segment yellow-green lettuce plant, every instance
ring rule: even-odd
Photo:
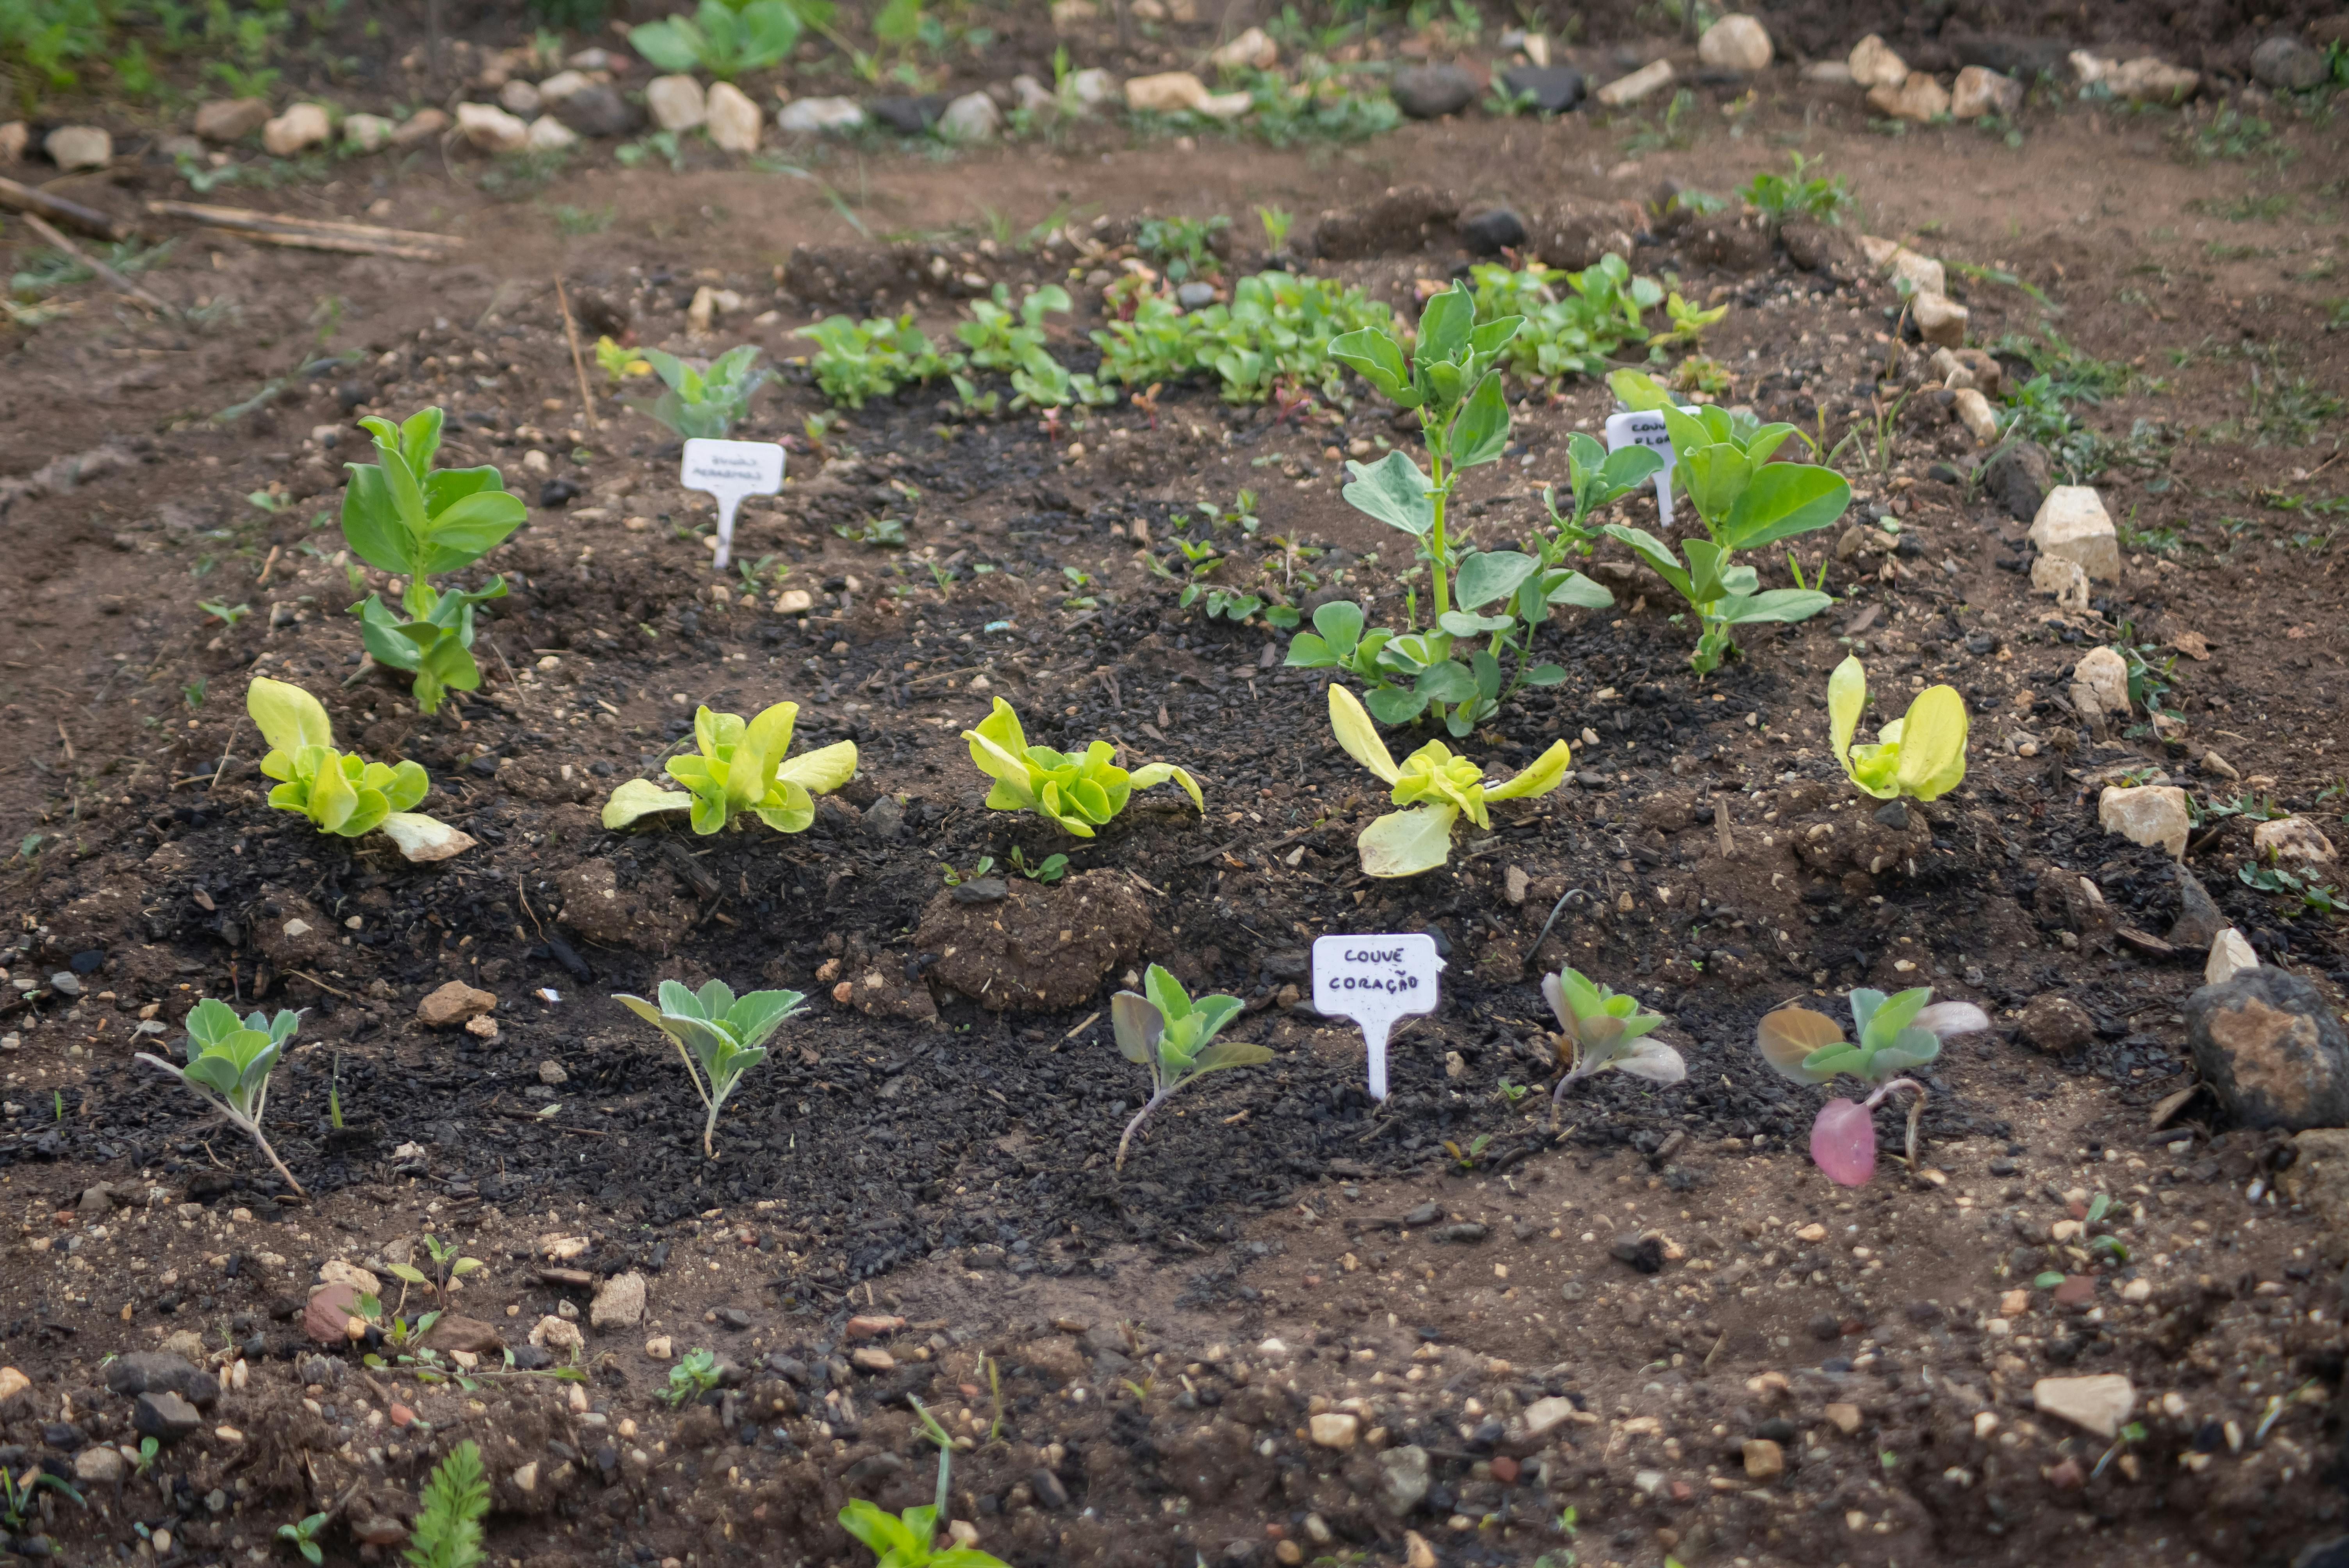
[[[1488,801],[1539,797],[1558,788],[1571,762],[1567,742],[1557,741],[1513,779],[1487,786],[1477,765],[1454,754],[1439,739],[1427,742],[1398,766],[1379,735],[1374,721],[1350,690],[1334,684],[1330,688],[1330,724],[1337,739],[1349,755],[1392,788],[1393,803],[1407,809],[1381,816],[1358,837],[1361,866],[1368,875],[1387,878],[1410,876],[1440,867],[1448,861],[1454,824],[1464,814],[1477,828],[1490,830]]]
[[[1864,667],[1857,657],[1847,656],[1831,675],[1828,690],[1832,748],[1838,761],[1856,786],[1873,798],[1889,800],[1906,797],[1922,801],[1934,799],[1956,788],[1965,777],[1970,719],[1961,696],[1953,687],[1943,684],[1925,689],[1913,699],[1905,716],[1881,727],[1877,745],[1852,746],[1851,742],[1868,697]]]
[[[994,782],[984,803],[990,810],[1035,812],[1077,837],[1090,837],[1123,810],[1133,791],[1169,781],[1177,783],[1204,814],[1204,795],[1187,770],[1168,763],[1153,763],[1130,772],[1113,764],[1114,747],[1097,739],[1079,757],[1028,743],[1017,713],[1007,701],[998,697],[988,717],[974,729],[962,732],[975,765]]]
[[[784,834],[802,831],[813,822],[813,798],[839,789],[854,779],[859,758],[854,742],[843,741],[792,758],[787,757],[798,707],[788,702],[774,704],[747,722],[740,716],[698,707],[695,723],[696,753],[669,758],[665,770],[686,789],[667,791],[650,779],[630,779],[613,791],[601,816],[606,829],[626,830],[651,814],[689,810],[692,831],[704,836],[717,834],[746,811]]]
[[[472,845],[471,837],[429,816],[410,811],[430,788],[425,769],[410,759],[389,767],[336,750],[330,718],[317,699],[299,686],[258,676],[248,685],[247,709],[271,749],[259,763],[264,776],[277,781],[267,798],[271,807],[305,816],[322,831],[351,839],[381,829],[411,861],[443,860]]]

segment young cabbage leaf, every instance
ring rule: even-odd
[[[1129,1143],[1144,1119],[1183,1086],[1213,1070],[1268,1062],[1274,1054],[1264,1046],[1237,1042],[1215,1042],[1215,1037],[1238,1015],[1244,1004],[1237,997],[1220,994],[1191,998],[1173,975],[1154,963],[1145,973],[1143,994],[1123,990],[1112,996],[1112,1017],[1114,1036],[1122,1055],[1150,1070],[1153,1095],[1129,1122],[1121,1140],[1113,1168],[1121,1171]]]
[[[299,1026],[299,1013],[282,1009],[273,1016],[255,1011],[241,1020],[230,1006],[215,998],[204,998],[188,1014],[185,1068],[150,1053],[139,1053],[138,1058],[174,1077],[252,1140],[298,1196],[304,1191],[274,1150],[262,1129],[270,1078]]]
[[[317,699],[300,686],[256,676],[248,686],[247,709],[271,748],[259,764],[264,776],[278,781],[267,798],[271,807],[304,815],[323,831],[352,839],[381,828],[409,860],[421,862],[445,859],[471,846],[474,840],[430,817],[409,811],[430,788],[424,769],[410,759],[389,767],[336,751],[329,719]]]
[[[787,757],[798,707],[788,701],[771,706],[750,720],[698,707],[695,722],[696,754],[671,758],[664,767],[670,777],[687,788],[672,792],[647,779],[629,779],[613,792],[602,812],[603,826],[615,830],[631,827],[649,815],[688,810],[693,831],[705,836],[718,833],[747,810],[778,831],[797,834],[814,821],[813,797],[834,791],[854,778],[859,758],[854,742],[842,741],[792,758]]]
[[[747,1071],[766,1058],[765,1042],[783,1022],[796,1015],[804,1000],[803,994],[788,990],[756,991],[738,997],[722,981],[711,980],[697,992],[675,981],[663,981],[657,990],[658,1005],[628,994],[614,997],[671,1038],[707,1110],[704,1139],[706,1155],[714,1160],[714,1126],[720,1109]]]
[[[1565,1071],[1553,1092],[1554,1106],[1572,1082],[1610,1068],[1665,1085],[1682,1082],[1687,1075],[1683,1059],[1674,1048],[1646,1037],[1667,1021],[1661,1015],[1642,1011],[1635,995],[1612,992],[1569,967],[1544,978],[1541,989],[1561,1027],[1554,1043]]]
[[[726,352],[700,371],[682,359],[654,348],[640,352],[667,388],[655,400],[630,399],[628,404],[684,438],[725,438],[748,412],[751,395],[771,377],[769,370],[754,367],[760,348],[745,345]]]
[[[1962,1002],[1930,1003],[1930,987],[1918,987],[1889,995],[1870,988],[1856,988],[1848,994],[1858,1042],[1847,1042],[1840,1026],[1828,1016],[1803,1006],[1784,1006],[1764,1016],[1757,1026],[1756,1046],[1768,1066],[1798,1084],[1824,1084],[1845,1073],[1877,1087],[1863,1103],[1838,1097],[1828,1101],[1815,1121],[1810,1147],[1815,1162],[1837,1184],[1861,1187],[1872,1177],[1877,1155],[1872,1111],[1892,1090],[1906,1088],[1915,1095],[1908,1122],[1908,1160],[1915,1165],[1917,1131],[1927,1092],[1923,1085],[1901,1075],[1937,1060],[1944,1037],[1986,1029],[1990,1020],[1978,1006]]]
[[[1089,838],[1123,810],[1133,791],[1169,781],[1177,783],[1204,814],[1204,795],[1187,770],[1168,763],[1154,763],[1130,771],[1113,765],[1114,748],[1096,739],[1082,755],[1073,756],[1027,742],[1019,717],[1009,704],[999,696],[988,717],[974,729],[962,732],[974,764],[994,782],[984,802],[991,810],[1036,812],[1074,836]]]

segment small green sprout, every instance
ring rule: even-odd
[[[1867,700],[1866,670],[1856,657],[1847,655],[1830,677],[1828,691],[1832,749],[1852,782],[1868,796],[1887,800],[1906,797],[1922,801],[1936,799],[1964,780],[1970,721],[1962,698],[1954,688],[1944,684],[1922,690],[1912,701],[1904,718],[1883,726],[1876,745],[1854,747],[1850,743]]]
[[[170,1074],[251,1139],[298,1196],[307,1196],[269,1144],[262,1127],[271,1075],[299,1026],[299,1013],[282,1009],[272,1017],[258,1011],[241,1020],[229,1005],[208,996],[188,1014],[185,1068],[150,1053],[139,1053],[137,1058]]]
[[[644,349],[642,356],[667,387],[656,400],[631,400],[629,405],[683,438],[725,438],[749,412],[750,396],[769,378],[770,371],[754,367],[761,350],[746,344],[726,352],[702,370],[660,350]]]
[[[1636,996],[1614,992],[1568,967],[1543,978],[1542,991],[1560,1026],[1552,1044],[1565,1069],[1553,1092],[1553,1102],[1562,1101],[1567,1088],[1575,1081],[1611,1068],[1661,1085],[1682,1082],[1687,1075],[1683,1060],[1675,1048],[1646,1037],[1667,1021],[1663,1016],[1642,1010]]]
[[[618,995],[616,998],[672,1039],[707,1109],[704,1140],[706,1155],[714,1161],[714,1129],[720,1109],[748,1070],[766,1059],[765,1041],[802,1007],[803,994],[789,990],[756,991],[738,997],[724,983],[712,979],[697,993],[674,980],[660,983],[657,1006],[635,995]]]
[[[683,1357],[670,1370],[666,1387],[661,1392],[661,1398],[673,1409],[680,1408],[719,1386],[721,1371],[715,1352],[705,1347],[694,1350]]]
[[[331,1517],[330,1512],[323,1511],[305,1517],[297,1522],[281,1525],[275,1532],[274,1539],[290,1542],[314,1568],[320,1568],[324,1557],[317,1539]]]
[[[1237,1017],[1243,1005],[1237,997],[1218,994],[1192,998],[1171,973],[1153,963],[1145,972],[1143,994],[1122,990],[1112,998],[1112,1030],[1122,1055],[1150,1071],[1153,1093],[1127,1125],[1121,1139],[1113,1168],[1121,1171],[1131,1140],[1145,1119],[1182,1087],[1211,1070],[1270,1062],[1274,1054],[1264,1046],[1237,1042],[1213,1043],[1216,1034]]]

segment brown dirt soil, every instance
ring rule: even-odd
[[[0,1270],[0,1357],[30,1384],[0,1403],[0,1462],[99,1478],[38,1506],[67,1561],[292,1559],[275,1528],[318,1510],[334,1562],[382,1561],[434,1460],[460,1437],[481,1443],[496,1483],[493,1553],[559,1564],[864,1561],[833,1520],[851,1496],[895,1510],[930,1495],[918,1398],[969,1450],[957,1456],[949,1511],[1005,1560],[1051,1563],[2282,1563],[2344,1518],[2341,1303],[2317,1218],[2278,1202],[2281,1140],[2227,1130],[2206,1099],[2157,1140],[2149,1111],[2189,1079],[2180,1012],[2201,954],[2156,955],[2179,906],[2167,857],[2100,832],[2096,788],[2159,766],[2218,801],[2242,789],[2337,818],[2344,335],[2329,331],[2344,167],[2329,128],[2279,120],[2292,159],[2188,163],[2202,119],[2034,109],[2020,146],[1960,128],[1871,132],[1854,95],[1807,94],[1790,71],[1726,117],[1708,89],[1692,148],[1633,152],[1651,117],[1442,123],[1339,151],[1085,139],[949,160],[840,156],[821,168],[885,253],[822,189],[750,171],[589,171],[514,204],[427,170],[380,188],[295,187],[287,208],[468,236],[461,265],[329,259],[192,239],[148,279],[202,327],[144,318],[85,288],[70,318],[16,335],[0,384],[0,499],[18,567],[0,582],[0,805],[24,850],[8,870],[0,1186],[18,1225]],[[763,575],[719,582],[708,568],[708,500],[676,488],[674,445],[605,400],[600,426],[580,407],[552,281],[645,345],[768,349],[830,305],[793,292],[810,245],[944,331],[931,270],[1022,285],[1082,274],[1084,247],[1152,211],[1361,211],[1393,187],[1644,222],[1664,181],[1726,191],[1787,150],[1823,155],[1859,198],[1856,226],[2044,291],[1952,275],[1976,342],[2053,328],[2131,376],[2085,410],[2122,455],[2098,482],[2129,534],[2123,578],[2060,614],[2031,591],[2010,516],[1963,469],[1980,453],[1928,395],[1909,400],[1859,479],[1851,531],[1800,542],[1804,571],[1832,561],[1836,609],[1700,682],[1661,588],[1614,554],[1612,614],[1568,612],[1545,634],[1570,674],[1508,706],[1470,753],[1505,769],[1566,738],[1577,749],[1567,790],[1501,811],[1445,870],[1398,886],[1365,882],[1353,833],[1384,803],[1328,738],[1323,681],[1280,666],[1277,638],[1180,610],[1149,565],[1178,513],[1258,493],[1219,577],[1304,599],[1312,576],[1400,608],[1392,539],[1342,504],[1340,454],[1392,435],[1390,410],[1317,408],[1298,420],[1175,389],[1055,441],[1025,417],[959,424],[914,391],[837,418],[812,450],[803,421],[823,407],[802,371],[762,395],[740,434],[792,445],[792,483],[744,512],[737,552]],[[431,717],[362,662],[336,555],[353,415],[440,402],[454,462],[495,460],[533,521],[486,562],[514,592],[486,615],[483,688]],[[1919,368],[1876,283],[1660,224],[1631,230],[1632,263],[1732,309],[1707,345],[1734,397],[1873,453],[1878,377]],[[1870,1188],[1829,1186],[1804,1156],[1815,1103],[1769,1074],[1748,1044],[1776,1004],[1863,985],[1930,984],[1992,1012],[1930,1074],[1920,1168],[1889,1160]],[[936,985],[918,938],[944,867],[1063,852],[1119,912],[1087,1000],[1007,1015]],[[616,783],[655,771],[694,706],[802,702],[797,747],[854,739],[860,777],[801,835],[606,834],[595,808]],[[347,744],[424,764],[428,810],[480,841],[416,868],[266,809],[241,700],[250,675],[310,686]],[[420,1261],[418,1237],[452,1236],[484,1264],[445,1304],[502,1336],[523,1364],[558,1365],[576,1318],[584,1377],[428,1384],[393,1346],[319,1355],[303,1303],[320,1270]],[[1971,771],[1896,845],[1853,803],[1825,740],[1823,688],[1847,648],[1864,648],[1880,692],[1947,679],[1975,713]],[[1013,700],[1050,744],[1101,737],[1193,769],[1205,820],[1169,788],[1082,843],[984,808],[958,731]],[[1109,1167],[1143,1085],[1112,1047],[1102,997],[1127,954],[1241,996],[1272,1065],[1213,1078],[1161,1109],[1119,1176]],[[305,1009],[269,1134],[314,1201],[294,1202],[255,1152],[133,1058],[206,995]],[[1312,936],[1335,930],[1435,932],[1450,954],[1443,1008],[1398,1037],[1394,1096],[1364,1095],[1359,1037],[1297,1006]],[[789,985],[814,997],[700,1145],[700,1110],[670,1053],[605,995],[665,979]],[[1616,1075],[1538,1093],[1555,1072],[1532,975],[1569,961],[1670,1015],[1687,1083],[1661,1091]],[[2199,829],[2189,862],[2265,958],[2324,985],[2349,978],[2337,925],[2242,883],[2251,827],[2239,816]],[[108,1390],[108,1357],[177,1346],[228,1385],[150,1471],[118,1480],[97,1446],[129,1441],[129,1399]],[[1475,470],[1461,515],[1491,543],[1537,517],[1568,434],[1608,411],[1601,388],[1526,399],[1508,461]],[[2060,706],[2074,662],[2127,626],[2170,677],[2185,730],[2080,731]],[[1321,270],[1402,303],[1464,259],[1419,222]],[[2045,1377],[2120,1373],[2143,1431],[2102,1440],[2033,1408]],[[494,993],[496,1031],[427,1030],[424,995],[453,978]],[[2092,1026],[2076,1051],[2050,1057],[2016,1038],[2017,1015],[2051,993]],[[672,1409],[675,1357],[710,1346],[727,1359],[719,1385]],[[721,337],[688,340],[684,309],[703,284],[739,292]],[[593,1324],[604,1281],[649,1281],[638,1323]],[[551,208],[613,206],[610,232],[566,236]],[[1062,231],[1040,248],[1005,244],[988,222]],[[848,538],[886,515],[903,550]]]

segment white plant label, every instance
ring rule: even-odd
[[[718,544],[713,564],[721,571],[729,565],[737,506],[745,496],[779,494],[784,478],[785,450],[780,444],[694,438],[684,444],[679,482],[686,489],[711,493],[719,506]]]
[[[1672,522],[1671,476],[1677,461],[1665,422],[1660,413],[1624,411],[1609,415],[1605,427],[1606,444],[1610,452],[1634,444],[1656,449],[1664,463],[1654,478],[1661,527],[1668,531]],[[1698,413],[1695,408],[1683,408],[1680,411],[1692,418]]]
[[[1312,952],[1313,1006],[1324,1016],[1351,1018],[1361,1028],[1368,1050],[1369,1088],[1373,1100],[1388,1099],[1387,1045],[1391,1026],[1403,1017],[1432,1013],[1438,1002],[1438,978],[1444,966],[1432,935],[1415,934],[1327,935],[1316,940]]]

